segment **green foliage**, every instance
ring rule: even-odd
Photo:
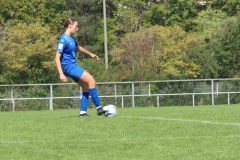
[[[90,57],[80,53],[78,58],[86,69],[89,69],[97,81],[155,80],[164,79],[196,78],[240,77],[238,62],[239,50],[238,33],[239,29],[237,17],[230,17],[236,15],[236,9],[240,8],[240,4],[239,0],[215,0],[207,1],[206,5],[202,6],[199,4],[200,0],[166,0],[162,1],[152,0],[106,0],[107,13],[108,49],[110,51],[109,60],[110,65],[108,70],[104,69],[104,61],[96,62],[87,59]],[[0,11],[0,56],[0,83],[36,83],[59,82],[57,72],[53,60],[55,53],[56,42],[54,42],[63,23],[69,17],[75,18],[79,23],[79,31],[75,36],[80,45],[103,58],[104,54],[103,6],[102,1],[88,0],[33,0],[29,1],[25,0],[20,1],[12,0],[1,0]],[[101,72],[95,72],[96,67]],[[225,25],[228,29],[224,28]]]
[[[115,10],[112,17],[108,18],[108,22],[110,23],[109,30],[116,35],[119,39],[125,36],[123,35],[127,33],[132,33],[137,31],[142,27],[142,23],[144,26],[148,26],[150,23],[147,22],[147,20],[151,20],[151,23],[157,24],[160,22],[153,22],[155,18],[159,15],[156,12],[156,16],[151,14],[151,12],[155,11],[157,7],[153,1],[139,0],[135,1],[129,0],[114,0],[113,3]],[[152,11],[147,12],[149,11],[150,5],[154,5],[156,7],[153,7]]]
[[[66,1],[66,7],[67,9],[72,11],[71,13],[71,17],[72,17],[78,21],[79,25],[79,30],[75,35],[76,38],[79,44],[90,51],[98,53],[99,56],[103,57],[103,46],[102,48],[103,43],[99,43],[98,41],[99,37],[99,34],[103,34],[103,30],[102,29],[100,33],[97,32],[99,31],[98,27],[102,25],[102,20],[103,16],[102,12],[103,8],[102,9],[102,4],[99,4],[99,1],[93,0],[70,0]],[[86,58],[88,56],[81,55],[80,59]],[[64,23],[64,21],[61,23],[60,24]],[[103,39],[100,40],[103,42]]]
[[[198,13],[198,17],[193,21],[199,25],[194,30],[201,36],[206,39],[207,43],[211,38],[212,34],[217,30],[222,22],[227,16],[227,14],[226,13],[221,11],[222,10],[213,9],[209,7],[209,8]]]
[[[1,24],[9,23],[11,26],[16,24],[20,22],[24,22],[28,24],[37,22],[45,25],[46,24],[50,24],[51,28],[51,32],[52,31],[56,33],[57,28],[56,24],[61,24],[62,20],[66,19],[69,15],[69,12],[65,10],[65,1],[63,0],[30,0],[32,1],[26,0],[17,1],[13,0],[1,0],[0,11],[0,20]]]
[[[185,28],[189,28],[183,21],[191,19],[197,16],[197,12],[196,7],[192,0],[167,0],[167,8],[166,23],[167,25],[171,25],[178,24]]]
[[[152,32],[155,36],[157,40],[156,48],[157,56],[157,67],[158,65],[160,71],[165,73],[171,77],[177,77],[181,78],[186,77],[194,77],[196,78],[199,74],[199,72],[200,66],[192,61],[190,61],[188,57],[189,51],[192,46],[198,47],[197,46],[202,47],[201,40],[201,39],[195,36],[188,35],[188,34],[179,27],[171,27],[167,28],[161,27],[157,28],[157,26],[151,28]]]
[[[141,18],[141,12],[139,9],[141,5],[143,10],[144,6],[144,4],[143,0],[134,1],[128,0],[124,0],[120,2],[115,2],[115,5],[117,9],[116,15],[115,15],[117,19],[116,20],[118,21],[116,21],[118,28],[118,32],[129,33],[136,32],[140,26]]]
[[[200,72],[197,77],[199,79],[203,79],[218,78],[218,69],[219,67],[215,58],[212,54],[211,50],[207,49],[207,46],[202,46],[202,48],[200,44],[200,46],[193,46],[189,49],[188,56],[189,60],[187,61],[191,61],[200,66],[201,66],[199,72]]]
[[[40,83],[55,82],[52,79],[55,71],[54,58],[55,47],[56,43],[55,36],[52,35],[48,27],[43,27],[37,23],[28,25],[24,23],[20,23],[15,26],[7,29],[6,31],[8,35],[8,39],[2,44],[3,48],[1,52],[3,64],[3,70],[2,74],[5,79],[1,83],[13,84],[16,83],[22,84],[25,83]]]
[[[240,8],[240,1],[238,0],[211,0],[211,4],[210,2],[212,8],[215,8],[220,9],[225,12],[229,15],[231,15],[231,16],[236,14],[236,9]]]
[[[142,29],[135,33],[130,34],[126,34],[126,37],[121,39],[121,43],[110,51],[110,54],[112,58],[112,62],[117,63],[119,72],[121,73],[120,77],[124,78],[124,75],[133,75],[124,80],[146,80],[176,78],[196,78],[202,76],[202,78],[215,77],[216,75],[216,64],[213,57],[206,51],[206,47],[203,39],[195,34],[188,34],[179,27],[167,27],[155,26],[148,29]],[[206,61],[206,57],[211,64],[205,65]]]
[[[214,55],[215,59],[216,59],[219,66],[219,77],[222,78],[235,77],[239,77],[240,75],[240,71],[239,73],[240,67],[239,63],[240,51],[240,17],[229,17],[231,18],[226,18],[220,25],[218,29],[214,32],[211,41],[210,46]]]
[[[148,33],[148,29],[141,29],[139,32],[126,34],[126,37],[125,37],[121,39],[121,43],[110,51],[110,54],[112,58],[112,62],[113,64],[117,64],[118,68],[119,77],[121,77],[123,81],[124,80],[146,80],[147,77],[151,77],[156,74],[157,69],[155,65],[154,44],[154,42],[152,38],[150,33]]]
[[[118,38],[119,34],[118,36],[115,31],[112,27],[116,26],[111,24],[114,23],[114,19],[109,19],[108,17],[107,22],[108,26],[107,27],[107,44],[108,50],[112,49],[112,47],[118,43]],[[100,25],[98,27],[96,32],[98,33],[96,33],[98,36],[98,42],[97,40],[96,45],[101,46],[102,46],[103,49],[104,41],[104,27],[103,23],[104,24],[103,20],[102,20]],[[103,53],[104,52],[102,48],[101,53]],[[103,55],[102,56],[103,58]]]
[[[166,18],[166,13],[167,13],[166,9],[164,5],[161,5],[153,3],[150,7],[150,9],[145,12],[144,15],[143,22],[143,26],[148,27],[156,25],[163,25],[163,26],[165,25],[165,21],[167,17]]]
[[[83,68],[87,70],[94,78],[96,81],[101,82],[107,82],[118,81],[119,79],[116,68],[112,67],[114,66],[109,65],[109,69],[107,70],[105,70],[105,65],[103,59],[101,59],[98,61],[97,61],[93,59],[85,59],[81,61],[80,61],[79,65]]]

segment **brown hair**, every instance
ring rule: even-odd
[[[72,24],[77,20],[69,18],[64,22],[64,23],[61,28],[59,34],[59,35],[57,39],[59,39],[63,32],[65,28],[66,28],[71,24]]]

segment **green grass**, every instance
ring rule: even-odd
[[[66,110],[42,111],[28,111],[6,112],[0,112],[0,160],[7,160],[80,160],[100,160],[104,159],[115,160],[182,160],[238,160],[240,156],[240,105],[217,105],[215,106],[181,107],[162,107],[158,108],[152,107],[130,108],[118,109],[118,115],[112,118],[98,117],[95,109],[89,109],[88,113],[93,117],[89,118],[78,118],[79,111],[75,109]]]

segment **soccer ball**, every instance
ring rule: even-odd
[[[117,107],[115,105],[109,104],[105,106],[104,105],[103,110],[105,110],[106,111],[105,116],[107,117],[111,117],[116,116],[117,112]]]

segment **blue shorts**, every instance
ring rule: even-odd
[[[71,78],[77,83],[81,78],[85,70],[82,68],[78,66],[74,67],[76,68],[71,69],[66,72],[64,72],[65,76],[67,76]]]

